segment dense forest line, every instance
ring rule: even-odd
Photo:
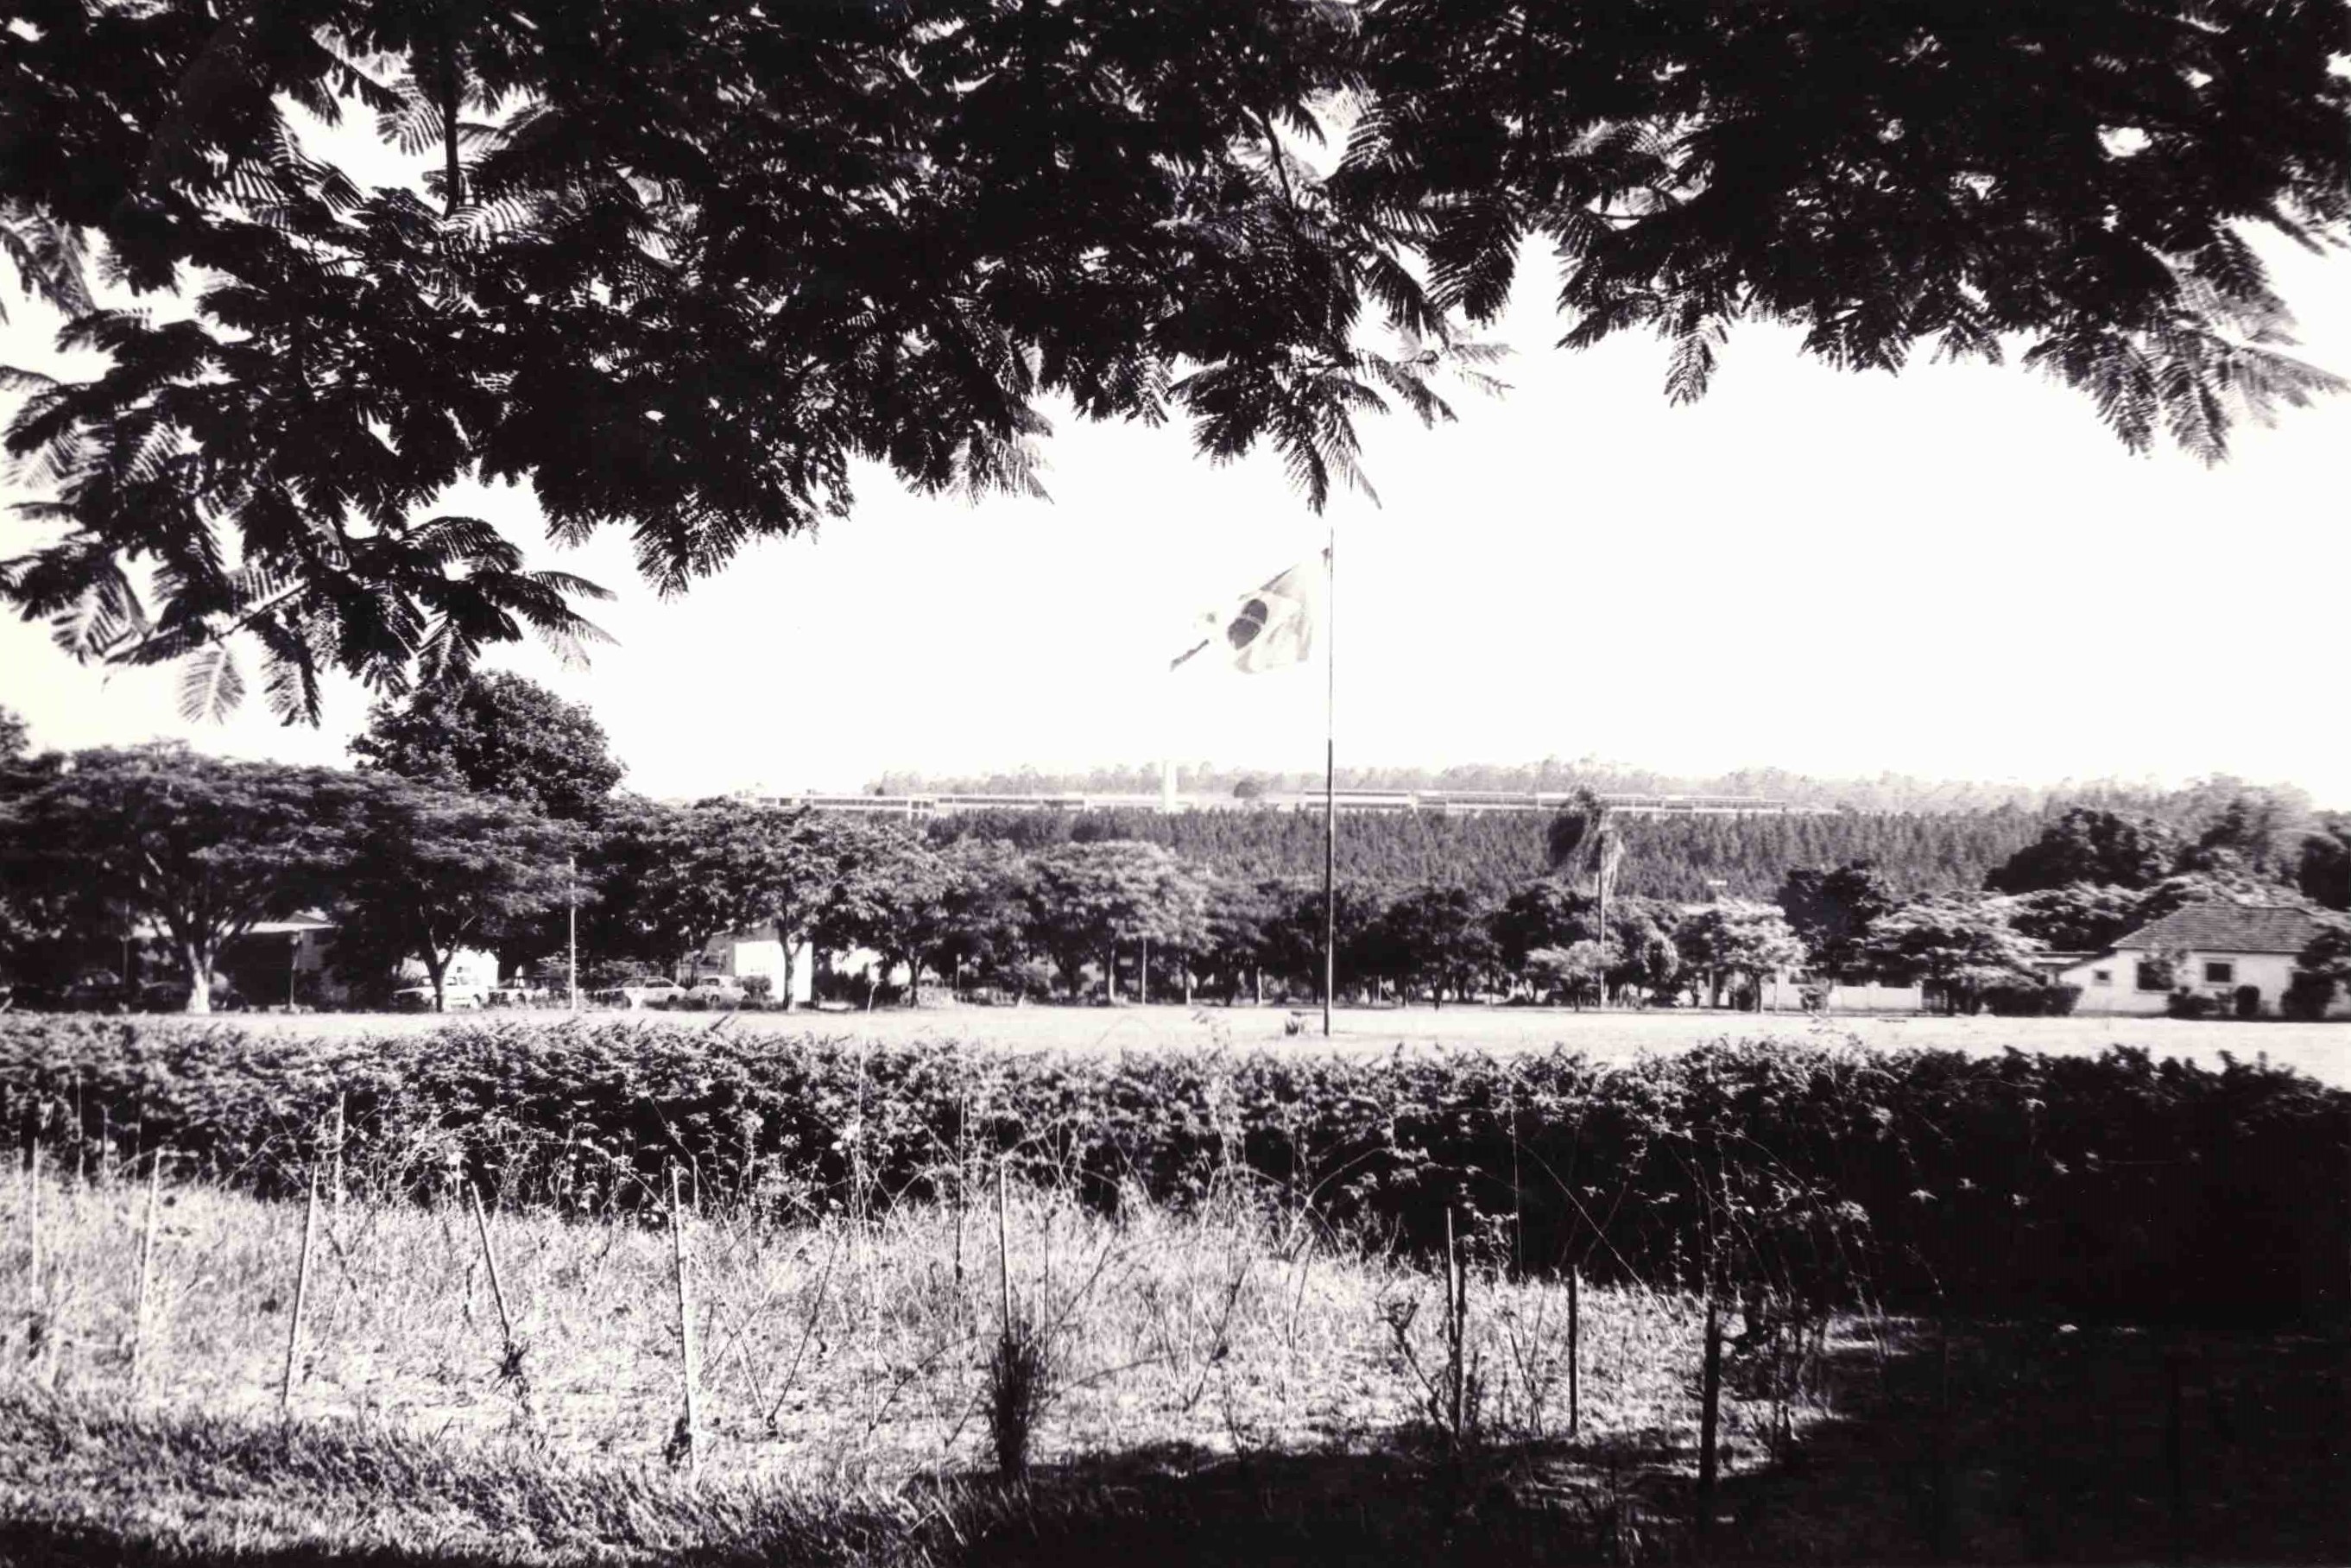
[[[1860,858],[1874,862],[1902,895],[1982,886],[1985,874],[2037,836],[2045,820],[2040,813],[2011,808],[1973,812],[1621,818],[1626,850],[1616,885],[1628,894],[1681,902],[1702,901],[1718,894],[1769,901],[1792,866],[1832,866]],[[929,828],[935,843],[977,836],[1034,848],[1066,841],[1137,840],[1164,845],[1191,862],[1244,878],[1320,875],[1323,862],[1323,821],[1316,810],[1267,810],[1170,813],[1117,810],[1070,815],[1035,811],[986,812],[937,820]],[[1337,858],[1341,878],[1396,884],[1458,886],[1496,895],[1547,871],[1547,815],[1516,812],[1458,816],[1428,813],[1344,814],[1338,824]]]

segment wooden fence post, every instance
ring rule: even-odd
[[[281,1385],[280,1414],[289,1411],[291,1396],[297,1376],[301,1327],[310,1272],[310,1261],[318,1215],[319,1194],[319,1176],[315,1163],[311,1169],[296,1287],[289,1321],[286,1358]]]
[[[1580,1270],[1571,1264],[1568,1274],[1568,1351],[1569,1433],[1572,1438],[1580,1432]]]
[[[32,1146],[26,1181],[30,1256],[29,1282],[37,1294],[43,1261],[42,1236],[40,1219],[40,1190],[42,1146],[37,1138]]]
[[[1719,1408],[1721,1343],[1718,1293],[1709,1282],[1704,1332],[1704,1353],[1701,1388],[1701,1429],[1698,1493],[1700,1510],[1699,1528],[1703,1531],[1709,1524],[1718,1473],[1717,1441]]]
[[[487,1231],[486,1215],[475,1185],[468,1177],[466,1186],[486,1267],[495,1303],[499,1318],[506,1353],[509,1361],[513,1358],[516,1343],[512,1322],[504,1295],[495,1251]]]
[[[142,1233],[134,1309],[134,1322],[129,1377],[131,1394],[134,1399],[140,1388],[160,1198],[160,1180],[164,1156],[162,1149],[153,1152]]]
[[[682,1341],[684,1406],[684,1448],[690,1481],[699,1482],[699,1402],[697,1385],[697,1348],[695,1335],[685,1257],[684,1220],[680,1203],[676,1166],[669,1168],[670,1212],[673,1234],[674,1279]]]

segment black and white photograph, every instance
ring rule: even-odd
[[[0,24],[0,1568],[760,1568],[2351,1563],[2351,3],[2304,0],[5,0]]]

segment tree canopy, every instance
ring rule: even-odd
[[[365,765],[411,780],[498,797],[523,804],[550,818],[572,822],[595,820],[625,768],[611,754],[605,732],[585,706],[569,701],[526,677],[500,671],[455,676],[422,686],[402,702],[381,702],[371,710],[367,728],[352,740],[350,750]]]
[[[460,480],[527,482],[555,539],[628,528],[643,573],[666,592],[721,568],[747,543],[847,515],[852,463],[874,459],[918,491],[1031,489],[1047,396],[1091,419],[1183,420],[1212,460],[1271,444],[1312,507],[1358,474],[1359,417],[1389,407],[1448,418],[1431,377],[1491,358],[1464,334],[1499,311],[1530,239],[1556,252],[1567,346],[1639,328],[1668,339],[1667,395],[1702,394],[1731,324],[1782,321],[1833,365],[1895,370],[1917,352],[2022,361],[2082,390],[2130,447],[2168,435],[2208,460],[2224,452],[2230,421],[2340,384],[2283,355],[2287,318],[2242,230],[2257,224],[2321,245],[2351,224],[2351,151],[2335,0],[2087,0],[2059,11],[1930,0],[1689,6],[1488,0],[911,1],[888,5],[514,0],[458,7],[322,0],[225,12],[198,0],[32,0],[0,57],[0,235],[22,289],[64,313],[63,344],[104,361],[83,382],[10,373],[25,398],[6,440],[48,483],[29,511],[54,540],[0,567],[0,593],[83,659],[183,661],[189,711],[220,712],[245,691],[234,642],[259,645],[264,697],[288,721],[319,716],[320,671],[340,667],[392,694],[530,632],[571,651],[598,634],[578,607],[597,586],[539,570],[483,520],[443,509]],[[1352,113],[1343,156],[1326,175],[1296,154]],[[181,297],[153,316],[115,301],[120,292]],[[409,177],[367,183],[387,157]]]
[[[329,898],[343,858],[341,776],[329,770],[214,758],[174,746],[78,751],[0,803],[0,864],[26,866],[37,880],[44,868],[62,869],[90,891],[158,927],[188,971],[189,1012],[208,1012],[214,963],[225,943],[265,919],[282,918]]]
[[[378,774],[348,777],[349,804],[340,819],[346,853],[334,879],[340,919],[338,961],[415,958],[423,963],[434,993],[434,1011],[444,1009],[448,966],[460,948],[486,946],[562,904],[570,884],[565,860],[577,848],[578,835],[569,827],[517,801]]]

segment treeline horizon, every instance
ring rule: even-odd
[[[1623,816],[1614,820],[1626,849],[1614,885],[1625,894],[1684,904],[1722,896],[1770,901],[1791,866],[1833,866],[1858,860],[1873,862],[1896,892],[1907,895],[1980,889],[1986,875],[2038,837],[2047,820],[2042,813],[2005,809],[1972,813],[1863,813],[1813,816]],[[1062,842],[1123,841],[1155,843],[1211,872],[1247,878],[1320,876],[1323,863],[1323,825],[1320,812],[1303,810],[1168,813],[1147,810],[1117,810],[1074,814],[1010,809],[964,813],[930,821],[926,835],[935,846],[976,837],[1034,850]],[[1342,880],[1371,883],[1449,885],[1492,896],[1550,872],[1548,813],[1497,813],[1456,816],[1417,813],[1343,815],[1337,827],[1337,872]]]
[[[2262,783],[2219,771],[2178,786],[2113,777],[2033,782],[1942,779],[1887,771],[1873,777],[1817,776],[1767,765],[1711,774],[1679,773],[1587,757],[1570,761],[1553,756],[1532,761],[1437,766],[1381,764],[1337,768],[1335,784],[1345,790],[1479,790],[1565,793],[1586,788],[1600,793],[1754,796],[1811,810],[1939,816],[2011,811],[2044,817],[2075,805],[2139,814],[2176,826],[2208,819],[2230,800],[2253,790],[2307,812],[2320,809],[2307,790],[2289,783]],[[868,794],[1158,794],[1163,779],[1159,761],[1059,769],[1021,768],[956,773],[892,768],[865,780],[856,791]],[[1200,760],[1175,765],[1179,794],[1246,797],[1260,793],[1320,793],[1326,780],[1320,771],[1253,768]]]

